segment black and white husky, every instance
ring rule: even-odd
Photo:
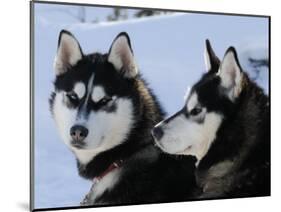
[[[123,204],[181,200],[190,189],[186,181],[190,181],[190,185],[194,185],[195,181],[194,171],[195,167],[195,157],[187,157],[180,160],[176,157],[161,153],[154,143],[150,132],[154,125],[163,119],[164,114],[157,100],[138,72],[129,37],[126,32],[120,33],[114,40],[107,54],[96,53],[84,55],[78,42],[71,33],[64,30],[60,33],[56,58],[54,64],[56,77],[54,84],[55,90],[52,94],[50,100],[51,110],[61,136],[63,140],[77,158],[79,174],[83,177],[94,181],[93,186],[82,205],[97,204]]]
[[[270,195],[270,115],[269,100],[261,88],[254,83],[241,68],[235,49],[231,47],[227,50],[222,61],[218,59],[207,39],[205,57],[208,71],[202,77],[190,90],[189,94],[187,95],[184,107],[174,115],[158,124],[153,130],[153,134],[157,145],[166,152],[173,154],[194,155],[198,159],[197,164],[197,182],[202,187],[203,193],[199,198],[236,197],[259,196]]]

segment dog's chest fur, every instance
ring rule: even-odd
[[[219,163],[215,164],[205,171],[197,171],[197,182],[200,186],[201,187],[203,192],[203,196],[201,197],[206,198],[216,196],[218,197],[224,194],[229,187],[232,181],[232,176],[231,178],[232,173],[231,170],[233,169],[233,165],[234,165],[232,161],[227,160]]]
[[[102,179],[98,180],[95,178],[92,186],[89,192],[84,199],[81,204],[82,205],[84,205],[95,204],[96,200],[100,197],[107,191],[109,191],[114,188],[115,184],[118,183],[121,170],[119,168],[112,171],[103,177]],[[99,204],[106,204],[105,202],[103,203],[99,202]]]

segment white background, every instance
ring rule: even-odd
[[[1,176],[0,180],[1,196],[1,211],[27,211],[29,198],[29,2],[20,0],[2,2],[0,15],[1,27],[1,74],[0,82],[1,98],[1,123]],[[281,36],[280,11],[281,7],[277,5],[278,1],[274,0],[261,1],[261,0],[250,1],[242,0],[169,0],[113,0],[95,0],[81,1],[76,0],[75,2],[82,2],[131,6],[151,7],[173,9],[180,9],[206,11],[238,13],[272,15],[271,46],[271,58],[272,62],[271,71],[271,82],[272,134],[272,197],[229,200],[223,200],[196,202],[191,202],[176,204],[171,204],[132,206],[114,208],[103,208],[97,210],[107,211],[120,210],[125,211],[138,210],[162,210],[169,211],[173,210],[186,211],[245,211],[252,210],[259,211],[272,210],[276,211],[280,210],[281,190],[281,171],[280,159],[281,143],[279,133],[278,135],[281,103],[279,94],[280,86],[279,80],[281,69],[279,64],[280,60],[279,48],[281,48],[280,42]],[[92,211],[98,209],[82,209],[85,211]]]

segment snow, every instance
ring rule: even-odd
[[[182,107],[184,95],[187,87],[197,81],[205,70],[203,56],[205,39],[209,38],[216,53],[221,58],[227,48],[231,45],[236,46],[243,67],[250,70],[250,76],[253,74],[246,57],[251,56],[257,58],[268,56],[268,22],[266,18],[193,14],[176,13],[168,15],[137,19],[131,19],[127,21],[106,23],[102,22],[97,24],[89,23],[80,24],[73,18],[63,11],[71,9],[76,6],[51,5],[35,3],[35,67],[34,71],[35,83],[35,123],[34,127],[35,137],[34,141],[35,147],[35,208],[77,206],[91,186],[91,182],[85,180],[78,176],[74,155],[67,148],[60,139],[49,111],[48,98],[53,88],[52,83],[54,79],[53,61],[56,51],[59,32],[63,28],[71,31],[78,39],[84,52],[88,53],[96,51],[107,52],[112,41],[119,32],[124,31],[129,33],[135,55],[140,71],[150,84],[169,115],[175,112]],[[93,17],[103,17],[113,9],[107,8],[92,8],[87,8],[87,14],[94,13]],[[268,92],[268,83],[267,68],[257,81]]]

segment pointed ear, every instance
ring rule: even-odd
[[[240,94],[242,90],[243,73],[240,65],[238,59],[236,51],[234,47],[230,47],[226,52],[220,66],[218,74],[221,80],[221,85],[223,92],[227,95],[230,100],[234,101]]]
[[[73,66],[81,59],[82,59],[83,54],[80,46],[78,42],[74,36],[69,32],[63,29],[60,33],[59,37],[57,53],[54,63],[54,68],[57,76],[58,75],[62,74],[67,71],[69,67]]]
[[[214,52],[211,45],[209,40],[207,39],[205,42],[205,50],[204,54],[206,70],[209,71],[217,72],[220,64],[220,60],[219,59]]]
[[[126,32],[122,32],[115,38],[113,42],[109,51],[108,58],[108,62],[110,62],[115,68],[118,71],[128,78],[132,78],[136,76],[138,72],[137,66],[134,58],[133,53],[131,46],[130,39],[127,33]]]

